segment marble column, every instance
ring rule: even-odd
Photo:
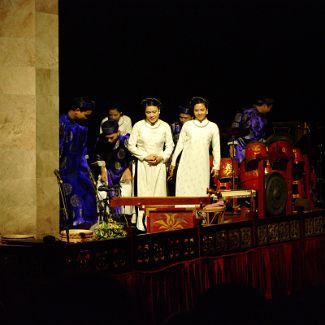
[[[59,112],[58,61],[58,0],[0,0],[0,154],[0,234],[4,236],[9,234],[30,235],[40,238],[47,234],[58,236],[59,226],[59,198],[57,182],[53,172],[58,166],[58,116]]]

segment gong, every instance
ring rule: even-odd
[[[265,180],[265,198],[266,212],[267,216],[278,216],[284,214],[288,195],[287,190],[287,186],[284,178],[279,172],[273,172],[266,175]]]

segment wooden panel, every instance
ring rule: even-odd
[[[212,197],[207,196],[205,197],[114,197],[110,200],[109,205],[110,207],[114,207],[126,205],[143,206],[162,206],[185,205],[199,205],[199,206],[208,204],[212,203]]]
[[[195,214],[194,209],[190,208],[163,208],[146,208],[145,210],[147,229],[147,233],[159,232],[166,231],[178,230],[195,227],[198,220],[196,218]]]

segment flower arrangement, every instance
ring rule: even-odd
[[[115,221],[111,218],[108,218],[107,221],[101,221],[98,225],[94,230],[94,236],[96,240],[102,240],[126,237],[127,233],[124,229],[124,225]]]

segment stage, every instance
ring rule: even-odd
[[[0,255],[1,293],[10,294],[10,290],[18,290],[18,284],[27,283],[32,284],[37,283],[38,279],[51,279],[61,273],[78,274],[106,274],[109,280],[118,282],[135,302],[137,319],[144,324],[163,324],[163,320],[175,313],[191,310],[200,296],[210,288],[222,284],[238,284],[254,288],[264,299],[269,300],[292,295],[314,287],[325,285],[325,209],[315,209],[314,211],[297,213],[287,216],[211,225],[205,226],[199,225],[195,227],[179,230],[137,235],[131,233],[125,238],[70,244],[59,241],[16,240],[0,246]],[[109,291],[106,296],[111,297]],[[94,288],[95,293],[99,290]]]

